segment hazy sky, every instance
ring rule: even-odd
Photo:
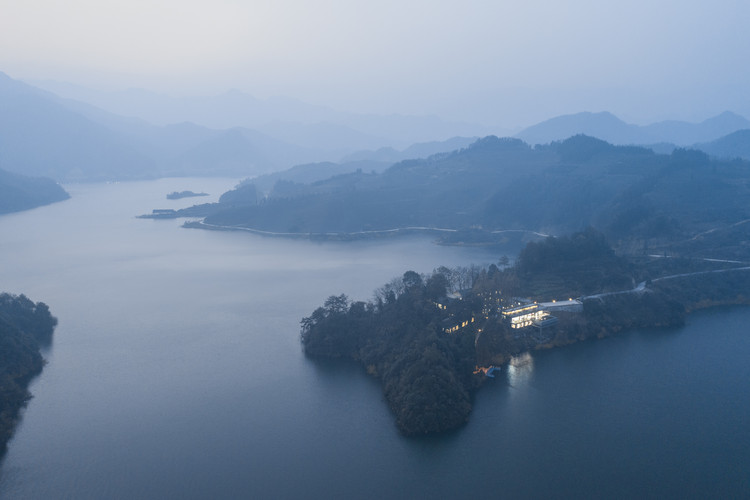
[[[560,113],[609,110],[638,124],[668,118],[699,120],[728,109],[750,116],[750,65],[750,2],[746,0],[575,0],[569,1],[519,0],[383,0],[366,2],[353,0],[124,0],[0,0],[0,70],[15,78],[30,80],[54,79],[101,88],[139,87],[182,94],[213,94],[234,88],[262,97],[285,95],[342,109],[373,112],[434,113],[450,119],[463,119],[508,126],[525,125]]]

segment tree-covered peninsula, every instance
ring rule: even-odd
[[[434,433],[460,426],[466,421],[471,410],[471,398],[476,381],[473,375],[475,363],[473,340],[470,336],[445,335],[442,323],[449,317],[434,305],[447,292],[444,274],[436,273],[425,280],[418,274],[410,270],[395,286],[387,286],[374,302],[349,302],[345,295],[332,296],[309,317],[302,320],[302,340],[306,354],[316,357],[348,357],[360,361],[367,371],[381,380],[385,396],[396,417],[397,426],[406,434]]]
[[[28,385],[32,378],[42,371],[44,361],[40,353],[40,347],[50,343],[53,331],[57,321],[50,313],[47,305],[41,302],[35,303],[23,295],[18,296],[2,293],[0,297],[0,457],[4,454],[5,450],[21,411],[31,396],[28,390]]]
[[[469,419],[473,396],[491,367],[499,367],[527,351],[571,344],[584,339],[604,337],[633,328],[670,327],[682,325],[689,311],[720,304],[750,304],[750,266],[699,259],[652,257],[625,257],[616,255],[601,233],[590,229],[573,235],[528,243],[513,266],[494,265],[450,269],[442,267],[425,276],[411,270],[377,290],[371,302],[351,301],[344,295],[332,296],[301,322],[301,338],[306,355],[315,358],[349,358],[358,361],[368,373],[380,379],[386,399],[395,416],[397,427],[406,435],[439,433],[460,427]]]

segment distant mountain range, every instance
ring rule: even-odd
[[[79,86],[51,81],[41,81],[34,84],[63,97],[87,103],[122,116],[135,117],[156,125],[191,122],[215,129],[250,128],[281,141],[309,148],[337,152],[339,156],[358,150],[391,147],[402,149],[413,143],[447,139],[454,136],[478,136],[498,132],[480,124],[444,121],[436,116],[386,115],[364,114],[344,112],[286,97],[274,97],[263,100],[237,90],[232,90],[215,96],[171,97],[139,89],[112,92],[98,91]]]
[[[259,100],[235,90],[215,97],[173,99],[136,89],[122,93],[99,93],[78,87],[46,82],[66,98],[0,74],[0,168],[25,175],[48,177],[60,182],[141,179],[175,176],[221,176],[248,178],[265,175],[266,181],[316,182],[330,175],[356,171],[381,171],[396,162],[466,148],[481,132],[481,126],[443,122],[435,117],[358,115],[282,98]],[[643,126],[630,125],[609,113],[583,113],[553,118],[520,132],[517,136],[530,144],[545,144],[582,133],[618,144],[641,144],[669,154],[676,146],[697,148],[722,157],[748,157],[750,137],[738,131],[750,128],[750,124],[745,118],[727,112],[698,124],[672,121]],[[288,175],[267,176],[296,167]]]
[[[186,123],[166,126],[155,126],[140,120],[118,116],[81,102],[64,99],[0,74],[0,167],[23,174],[48,176],[59,181],[81,181],[138,179],[171,176],[202,175],[247,177],[286,168],[299,163],[327,159],[329,154],[321,150],[312,150],[277,140],[251,129],[239,128],[216,130],[199,125]]]
[[[453,137],[444,141],[433,141],[413,144],[407,148],[399,151],[391,147],[386,147],[373,151],[358,151],[342,158],[341,162],[362,161],[374,161],[394,163],[408,159],[425,158],[434,154],[444,152],[448,152],[461,149],[468,146],[477,140],[479,137]]]
[[[431,135],[442,122],[429,117],[413,117],[345,115],[347,121],[361,125],[365,132],[340,124],[323,122],[309,123],[279,121],[298,112],[306,120],[336,114],[332,111],[280,99],[262,102],[236,92],[203,101],[199,99],[170,101],[144,92],[126,93],[141,98],[140,105],[126,98],[124,112],[131,115],[150,108],[149,103],[162,110],[161,116],[180,118],[191,116],[203,122],[182,121],[163,125],[154,125],[141,118],[118,115],[87,102],[64,98],[0,74],[0,168],[30,175],[50,177],[62,182],[138,179],[188,175],[251,177],[313,162],[332,161],[359,151],[359,156],[368,156],[367,148],[412,143],[381,138],[371,134],[382,128],[393,135],[436,137]],[[277,112],[276,121],[264,124],[268,133],[244,126],[213,128],[206,126],[255,121],[270,117],[271,112]],[[394,149],[390,163],[405,157]],[[250,112],[254,105],[261,117]],[[431,151],[430,145],[422,145],[424,151]]]
[[[584,112],[575,114],[559,116],[545,121],[525,129],[515,136],[530,144],[547,144],[551,142],[563,140],[578,134],[582,134],[596,137],[616,145],[645,145],[661,143],[668,143],[683,147],[710,142],[742,129],[750,129],[750,120],[730,112],[724,112],[717,116],[696,124],[679,121],[664,121],[644,126],[629,124],[607,112],[594,113]]]
[[[127,170],[135,176],[154,170],[150,159],[139,152],[124,140],[123,136],[63,106],[55,96],[11,79],[4,75],[0,75],[0,168],[33,176],[47,176],[58,180],[99,179],[113,178],[116,172]]]

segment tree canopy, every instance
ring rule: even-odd
[[[30,397],[27,386],[32,377],[41,372],[44,362],[40,353],[40,346],[50,342],[52,333],[57,321],[50,313],[47,305],[41,302],[35,303],[23,295],[18,296],[2,293],[0,297],[0,457],[4,452],[6,444],[11,435],[20,411]]]

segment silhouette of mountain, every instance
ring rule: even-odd
[[[679,146],[687,146],[697,143],[708,142],[738,130],[750,128],[750,121],[731,112],[725,112],[696,124],[676,120],[664,121],[644,126],[628,124],[608,112],[592,113],[586,112],[556,117],[525,129],[515,136],[531,144],[544,144],[565,139],[577,134],[582,134],[601,139],[614,144],[623,145],[634,144],[641,145],[669,143]]]
[[[251,176],[285,168],[304,162],[331,159],[325,152],[286,143],[250,129],[215,130],[188,123],[159,127],[137,119],[121,117],[87,104],[62,98],[20,82],[0,73],[0,158],[5,169],[22,174],[48,177],[61,181],[92,181],[134,179],[191,175],[228,175],[240,177]]]
[[[477,140],[477,137],[455,137],[442,141],[433,141],[420,143],[416,143],[400,151],[390,147],[381,148],[374,151],[359,151],[348,155],[342,158],[342,162],[369,160],[373,161],[394,163],[408,159],[425,158],[434,154],[457,150],[468,146]]]
[[[257,175],[274,171],[322,155],[319,151],[309,150],[273,139],[257,131],[241,128],[219,131],[209,131],[204,128],[204,137],[172,158],[165,167],[165,175],[205,175],[228,176]]]
[[[713,160],[703,152],[678,148],[669,155],[657,154],[645,147],[613,145],[595,138],[579,135],[563,141],[533,148],[519,139],[486,137],[461,150],[417,160],[401,161],[380,174],[362,171],[333,177],[307,185],[293,185],[274,191],[258,205],[239,208],[216,205],[205,222],[219,225],[236,226],[280,233],[357,233],[411,227],[428,227],[471,232],[481,227],[486,234],[507,229],[528,230],[556,234],[579,230],[590,225],[598,228],[621,247],[652,248],[691,238],[697,233],[750,218],[750,162]]]
[[[678,121],[665,121],[656,123],[643,127],[650,135],[658,137],[660,141],[669,142],[683,146],[692,144],[709,142],[742,129],[750,129],[750,121],[739,115],[727,111],[697,124]]]
[[[69,195],[62,187],[50,179],[45,178],[31,177],[0,170],[0,214],[25,210],[67,199]]]
[[[154,164],[152,160],[139,152],[121,135],[63,106],[50,94],[14,80],[0,73],[0,154],[5,170],[36,176],[45,176],[60,180],[97,180],[120,178],[146,177],[153,174]]]
[[[591,113],[586,112],[560,116],[542,122],[536,125],[526,128],[515,136],[530,144],[547,144],[551,142],[565,139],[578,134],[582,134],[601,139],[614,144],[646,144],[659,141],[658,137],[650,135],[637,126],[628,124],[608,112]]]
[[[737,131],[708,143],[698,144],[695,147],[715,157],[724,159],[739,158],[750,159],[750,129],[745,129]]]
[[[394,162],[383,162],[371,160],[356,160],[339,163],[329,162],[320,162],[297,165],[289,169],[259,176],[246,180],[242,184],[254,184],[260,193],[270,194],[275,191],[279,182],[289,184],[305,185],[323,181],[332,177],[361,171],[370,173],[381,172],[391,166]]]
[[[188,122],[157,126],[138,118],[121,116],[84,102],[64,98],[1,75],[0,80],[0,150],[5,168],[14,172],[48,176],[60,181],[85,181],[151,178],[167,176],[208,175],[250,177],[287,169],[293,166],[333,160],[354,149],[383,143],[385,139],[368,135],[342,125],[327,123],[304,124],[275,122],[267,125],[273,135],[242,127],[218,130]],[[437,150],[446,150],[469,141],[455,139],[445,144],[431,143],[411,146],[388,162],[392,163],[405,157],[425,155]],[[221,107],[234,106],[233,116],[239,117],[242,106],[269,106],[235,90],[217,99]],[[316,107],[307,107],[292,100],[273,99],[271,108],[281,110],[280,117],[285,118],[301,107],[307,116],[322,112]],[[350,172],[360,168],[382,170],[386,165],[382,162],[353,163],[345,160],[342,166],[324,168],[329,174]],[[159,98],[147,93],[133,91],[125,93],[143,104]],[[199,111],[210,118],[215,100],[200,102]],[[316,181],[328,176],[320,173],[312,176]],[[292,142],[278,139],[273,136],[284,136]],[[385,123],[394,117],[384,117]]]
[[[119,115],[139,118],[160,126],[188,121],[216,129],[225,129],[237,127],[251,128],[282,141],[289,142],[302,146],[339,152],[335,157],[362,149],[375,149],[386,146],[405,148],[411,144],[456,136],[479,136],[491,132],[488,127],[471,123],[445,121],[436,116],[384,115],[342,112],[325,106],[311,104],[287,97],[273,97],[266,99],[258,99],[244,92],[233,90],[214,96],[184,97],[171,97],[139,89],[111,92],[91,90],[84,87],[52,81],[43,81],[34,83],[61,96],[85,102]]]

